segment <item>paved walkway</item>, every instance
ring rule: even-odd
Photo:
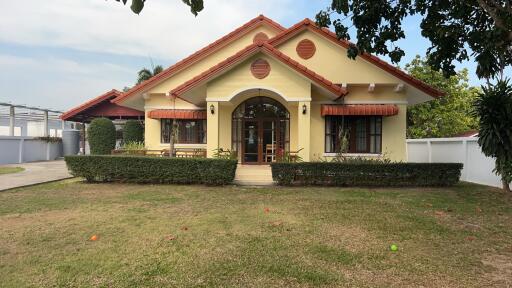
[[[21,167],[25,169],[25,171],[9,174],[0,175],[0,191],[8,189],[16,188],[31,185],[54,181],[73,177],[68,172],[64,160],[59,160],[55,161],[47,161],[27,163],[1,165],[0,167]]]

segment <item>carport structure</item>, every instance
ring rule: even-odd
[[[117,128],[122,127],[126,120],[133,119],[143,121],[145,116],[143,111],[121,106],[114,103],[111,101],[123,94],[120,91],[113,89],[81,105],[71,109],[60,116],[61,119],[65,121],[72,121],[82,123],[81,144],[82,151],[85,153],[86,131],[86,126],[95,118],[107,118],[113,120]]]

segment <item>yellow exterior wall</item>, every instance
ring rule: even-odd
[[[303,148],[300,156],[309,160],[309,134],[305,134],[308,130],[301,128],[303,135],[308,135],[302,138],[303,144],[299,139],[300,115],[297,109],[302,106],[302,101],[299,106],[299,100],[307,100],[311,99],[311,83],[283,64],[270,57],[263,55],[255,55],[223,75],[211,81],[207,85],[207,100],[212,101],[231,101],[227,102],[221,102],[220,109],[218,136],[218,143],[208,143],[207,148],[209,151],[216,148],[231,149],[231,126],[232,113],[240,103],[252,97],[258,96],[254,91],[247,92],[248,89],[261,88],[261,92],[260,96],[264,96],[272,98],[280,102],[287,108],[290,113],[290,149],[293,151]],[[258,79],[253,76],[250,70],[251,63],[258,58],[262,58],[268,61],[271,67],[271,72],[265,79]],[[271,93],[264,88],[272,89]],[[292,101],[288,102],[285,98]]]
[[[406,115],[407,109],[406,105],[397,105],[399,108],[399,114],[395,116],[383,117],[382,138],[382,151],[384,156],[394,161],[407,161],[406,142]]]
[[[406,161],[406,110],[407,106],[404,104],[399,104],[399,113],[395,116],[383,117],[382,128],[382,156],[390,159],[394,161]],[[325,118],[321,116],[321,104],[317,103],[312,103],[311,124],[311,160],[318,160],[325,157],[331,158],[325,154]]]
[[[347,57],[346,49],[338,45],[311,31],[305,30],[279,46],[278,49],[293,59],[304,65],[335,83],[395,83],[402,82],[395,77],[358,56],[355,61]],[[316,45],[316,54],[311,58],[306,60],[299,57],[296,51],[297,44],[304,39],[309,39]]]
[[[255,34],[262,31],[272,37],[277,33],[267,27],[260,27],[197,63],[180,72],[148,91],[150,97],[144,102],[146,114],[153,109],[171,108],[182,109],[207,109],[207,145],[191,145],[195,147],[206,147],[208,156],[212,156],[213,150],[218,148],[231,149],[231,124],[232,112],[241,102],[258,95],[247,89],[262,88],[261,96],[266,96],[280,101],[290,112],[290,150],[294,151],[303,148],[300,155],[306,161],[316,160],[324,156],[325,120],[320,114],[320,104],[332,102],[332,98],[320,95],[316,88],[312,89],[311,81],[291,70],[285,65],[263,54],[253,56],[224,74],[206,84],[206,92],[205,107],[198,107],[179,98],[174,106],[165,94],[174,88],[204,71],[251,44]],[[335,83],[349,83],[349,94],[343,99],[348,103],[392,103],[398,105],[400,110],[399,115],[383,118],[382,147],[384,155],[393,160],[406,161],[405,139],[407,91],[396,93],[393,84],[402,83],[399,79],[360,58],[353,60],[346,57],[346,50],[314,33],[305,31],[284,43],[277,48],[292,58]],[[168,144],[160,144],[160,120],[146,117],[146,148],[158,150],[168,148]],[[250,73],[250,64],[257,58],[264,58],[270,63],[271,72],[265,79],[257,79]],[[305,60],[299,57],[295,51],[297,43],[303,39],[310,39],[316,44],[316,53],[311,59]],[[368,92],[368,83],[376,83],[375,92]],[[302,115],[302,105],[307,105],[308,114]],[[211,114],[209,110],[210,105],[214,105],[215,113]]]
[[[204,109],[204,107],[198,107],[181,99],[177,98],[174,102],[170,99],[161,94],[162,95],[153,95],[150,99],[146,100],[146,107],[145,111],[146,115],[145,120],[145,148],[152,150],[156,150],[169,149],[169,143],[161,143],[161,119],[152,119],[148,117],[149,112],[153,110],[160,109]],[[203,144],[176,144],[176,147],[204,148],[206,146]]]
[[[253,44],[253,39],[256,34],[260,32],[266,33],[270,38],[277,34],[274,30],[264,26],[260,26],[247,34],[212,54],[181,71],[165,81],[154,87],[148,91],[149,94],[160,93],[164,94],[170,91],[180,85],[184,82],[191,79],[238,52],[249,45]]]
[[[207,99],[223,99],[228,100],[232,97],[245,90],[253,88],[260,88],[272,90],[289,101],[295,101],[311,99],[311,85],[310,80],[300,76],[288,67],[274,59],[263,54],[259,54],[252,57],[240,64],[223,75],[211,81],[207,85]],[[250,69],[252,62],[259,58],[267,60],[271,68],[270,74],[263,79],[258,79],[253,76]]]

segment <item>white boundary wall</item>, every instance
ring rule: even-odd
[[[22,163],[27,162],[50,160],[55,160],[63,155],[62,142],[50,143],[42,140],[38,140],[33,137],[0,136],[0,164]]]
[[[495,168],[495,162],[493,158],[486,157],[482,152],[477,142],[479,138],[473,137],[456,137],[452,138],[407,139],[407,150],[408,162],[419,162],[436,163],[448,162],[463,163],[464,166],[460,180],[497,187],[502,187],[501,180],[492,170]]]

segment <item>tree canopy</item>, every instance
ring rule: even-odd
[[[338,38],[350,40],[349,28],[353,26],[356,30],[356,42],[348,50],[348,57],[354,58],[361,53],[365,52],[389,56],[393,63],[398,63],[406,53],[397,44],[398,40],[405,38],[403,23],[404,18],[411,15],[420,15],[422,19],[420,26],[422,35],[431,41],[431,46],[427,49],[428,63],[434,70],[442,70],[446,77],[456,74],[454,62],[468,60],[473,56],[477,64],[477,75],[481,78],[492,78],[498,75],[504,68],[512,64],[512,0],[460,0],[448,1],[426,0],[396,0],[392,1],[380,0],[332,0],[331,6],[316,15],[317,23],[323,27],[334,26]]]
[[[426,60],[417,56],[410,63],[405,66],[405,70],[411,75],[420,80],[441,90],[446,92],[446,96],[427,102],[409,107],[407,113],[407,138],[451,137],[459,133],[478,128],[478,121],[477,117],[471,114],[473,103],[481,90],[475,87],[471,87],[468,81],[468,70],[464,69],[446,79],[440,71],[434,71],[428,64]]]
[[[203,0],[182,0],[185,4],[189,6],[192,13],[197,16],[198,13],[203,10],[204,6],[203,5]],[[131,4],[130,7],[133,12],[137,14],[140,14],[144,7],[146,0],[131,0]],[[114,1],[121,2],[125,5],[127,4],[128,0],[116,0]]]
[[[510,191],[509,183],[512,183],[512,88],[508,80],[500,80],[494,85],[485,86],[480,94],[475,103],[475,115],[479,117],[480,130],[478,142],[482,149],[482,151],[486,156],[495,158],[496,163],[495,172],[502,177],[503,187],[506,191]]]
[[[151,70],[144,68],[140,70],[139,70],[136,84],[139,84],[162,72],[163,71],[163,67],[161,65],[157,65]]]

